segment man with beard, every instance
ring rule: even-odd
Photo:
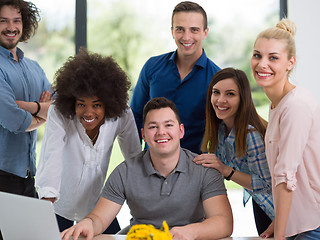
[[[34,186],[34,177],[36,169],[36,129],[45,122],[48,108],[51,102],[50,85],[41,67],[34,61],[24,57],[23,51],[17,47],[17,43],[27,41],[36,31],[38,24],[39,15],[37,7],[32,3],[19,0],[1,0],[0,5],[0,114],[0,191],[22,195],[36,197],[36,192]]]

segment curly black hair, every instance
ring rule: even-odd
[[[76,98],[83,97],[98,97],[105,105],[105,117],[108,119],[116,119],[122,115],[123,111],[127,109],[128,93],[131,84],[126,74],[114,60],[112,57],[105,57],[96,53],[90,53],[82,47],[78,54],[69,58],[63,66],[56,72],[53,87],[57,95],[54,103],[58,110],[64,117],[71,119],[75,116],[75,106]]]
[[[40,17],[39,10],[33,3],[24,1],[22,0],[1,0],[0,3],[0,9],[4,6],[11,6],[19,10],[21,14],[22,18],[23,27],[22,34],[21,38],[19,40],[20,42],[24,42],[31,38],[36,32],[36,31],[38,27],[38,22],[40,21]]]

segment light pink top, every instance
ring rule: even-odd
[[[265,138],[267,159],[269,166],[272,178],[273,195],[275,200],[275,187],[282,182],[286,183],[288,189],[293,191],[293,196],[286,231],[286,236],[291,236],[306,231],[315,229],[320,226],[320,105],[311,95],[307,90],[297,86],[284,97],[276,108],[269,110],[269,122]]]

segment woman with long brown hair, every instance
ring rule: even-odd
[[[243,201],[245,205],[252,196],[253,207],[256,225],[259,235],[263,236],[265,231],[271,223],[274,217],[274,210],[271,191],[271,179],[265,153],[264,142],[263,140],[266,129],[267,122],[260,117],[257,113],[252,99],[250,86],[246,75],[243,71],[231,68],[225,68],[216,73],[212,79],[208,89],[206,107],[206,126],[204,138],[202,145],[202,151],[209,153],[197,156],[194,161],[206,167],[216,168],[224,176],[226,180],[231,180],[244,187],[244,192]]]

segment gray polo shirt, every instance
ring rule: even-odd
[[[103,197],[121,205],[127,200],[132,216],[131,225],[140,224],[151,224],[160,229],[163,220],[166,220],[170,228],[176,226],[183,226],[192,223],[203,221],[205,215],[202,204],[203,201],[214,196],[227,194],[224,184],[222,175],[216,170],[211,168],[206,168],[196,164],[192,161],[196,155],[188,150],[181,149],[178,165],[170,175],[166,178],[154,169],[150,157],[149,150],[145,150],[132,159],[122,162],[112,173],[109,177],[102,192]]]

